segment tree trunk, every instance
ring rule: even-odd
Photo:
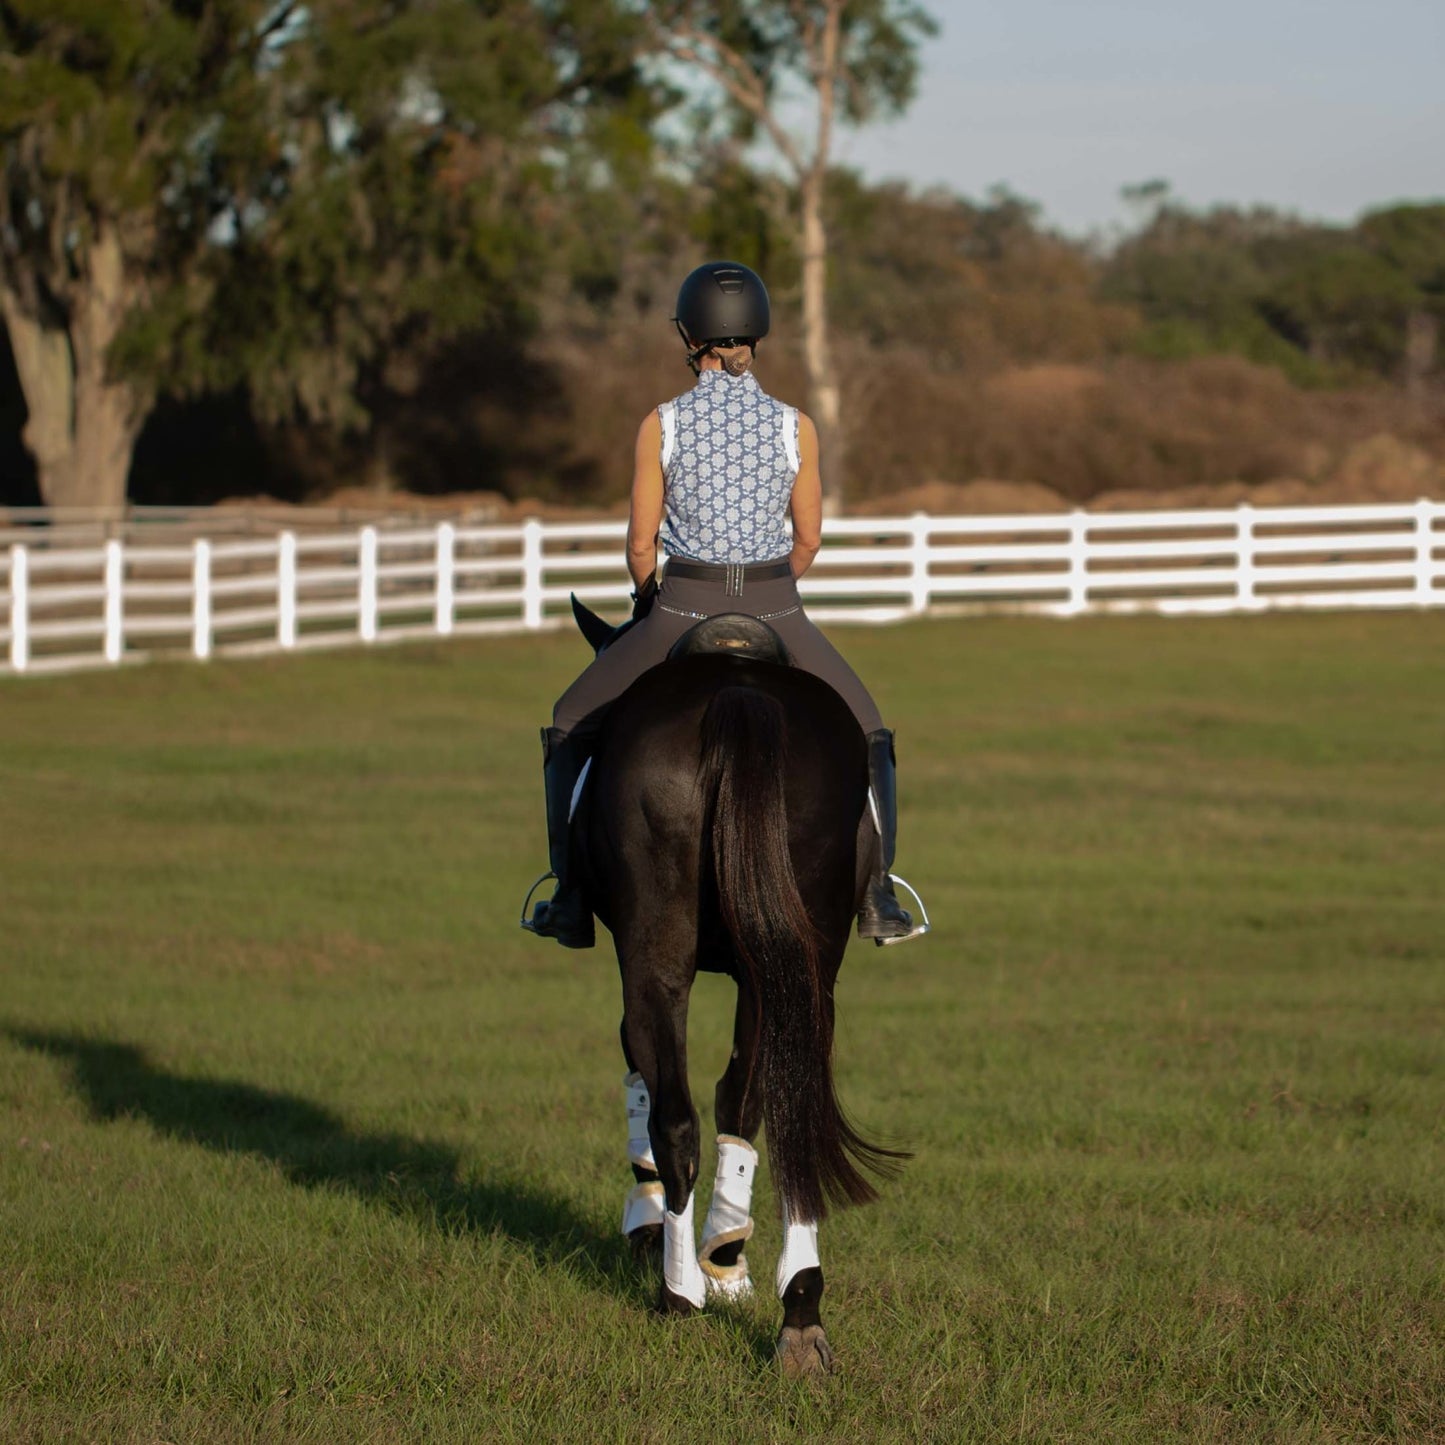
[[[107,355],[124,319],[131,298],[118,239],[109,230],[101,230],[87,251],[85,273],[73,284],[68,317],[23,305],[17,293],[0,285],[0,302],[28,412],[22,440],[35,458],[41,496],[48,507],[123,509],[132,453],[144,416],[144,402],[132,385],[110,378]]]
[[[826,307],[827,237],[822,214],[824,176],[816,171],[801,181],[803,327],[804,357],[809,389],[809,409],[818,431],[825,514],[836,515],[841,511],[846,481],[845,441],[841,423],[841,398],[828,335]]]
[[[1407,315],[1404,357],[1404,379],[1406,392],[1413,399],[1419,400],[1425,395],[1428,379],[1435,366],[1440,329],[1438,317],[1431,313],[1417,308]]]

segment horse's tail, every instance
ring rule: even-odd
[[[717,692],[703,717],[700,778],[711,817],[710,842],[722,919],[759,1009],[757,1058],[747,1091],[761,1088],[771,1167],[779,1189],[795,1218],[820,1220],[829,1201],[861,1204],[878,1196],[859,1166],[883,1175],[894,1171],[902,1155],[867,1142],[852,1128],[841,1111],[832,1077],[833,1008],[820,979],[820,941],[799,890],[790,857],[785,792],[787,741],[786,713],[780,701],[755,688],[728,685]]]

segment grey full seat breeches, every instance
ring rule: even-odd
[[[720,613],[742,612],[765,621],[781,636],[796,666],[825,680],[848,704],[866,736],[884,727],[879,711],[857,674],[803,611],[796,583],[791,576],[745,581],[740,595],[730,594],[723,579],[664,576],[651,612],[595,659],[559,699],[554,710],[554,726],[569,734],[582,725],[596,726],[600,712],[646,671],[664,660],[674,643],[700,620]]]

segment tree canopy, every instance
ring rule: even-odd
[[[0,15],[7,52],[0,130],[4,161],[0,286],[47,493],[90,500],[79,473],[114,490],[116,471],[156,389],[186,394],[246,384],[260,414],[359,426],[377,370],[423,339],[499,322],[524,310],[546,267],[566,158],[577,150],[604,167],[648,148],[651,122],[667,94],[637,75],[637,17],[607,0],[401,0],[383,8],[364,0],[5,0]],[[94,416],[110,423],[100,438],[72,434]]]
[[[1058,235],[1029,200],[999,186],[980,199],[867,180],[832,163],[831,128],[893,114],[911,100],[931,19],[913,0],[142,0],[0,0],[0,312],[14,373],[0,344],[0,429],[24,414],[24,442],[47,500],[88,504],[120,501],[145,419],[203,406],[245,420],[260,454],[298,495],[348,476],[376,483],[600,495],[618,484],[602,453],[626,457],[639,412],[681,379],[666,320],[679,276],[708,255],[742,259],[767,276],[778,319],[764,359],[776,386],[814,411],[833,463],[851,445],[860,486],[951,466],[1068,473],[1080,492],[1115,465],[1204,475],[1199,428],[1217,426],[1240,367],[1308,389],[1349,388],[1409,399],[1425,428],[1442,394],[1439,331],[1445,319],[1445,202],[1391,205],[1344,226],[1312,222],[1267,208],[1191,210],[1160,180],[1130,189],[1140,223],[1116,245]],[[1180,422],[1181,435],[1103,447],[1093,463],[1043,445],[1063,412],[1029,413],[1040,395],[1085,395],[1086,374],[1160,378],[1195,366],[1205,421]],[[1149,430],[1143,414],[1097,403],[1100,427]],[[16,495],[14,448],[0,435],[0,500]],[[987,436],[1010,407],[1021,408],[1016,434]],[[1051,368],[1027,383],[997,382],[1005,373]],[[1274,465],[1267,447],[1240,474]]]
[[[1297,381],[1317,385],[1369,376],[1395,377],[1405,365],[1411,317],[1445,315],[1445,205],[1402,205],[1368,213],[1353,227],[1312,224],[1262,207],[1248,212],[1225,207],[1198,214],[1166,200],[1143,229],[1120,246],[1103,269],[1102,294],[1135,306],[1148,324],[1140,346],[1161,357],[1233,352],[1279,367]]]

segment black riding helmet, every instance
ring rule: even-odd
[[[673,319],[681,336],[690,349],[687,363],[697,372],[697,360],[715,345],[752,345],[770,330],[770,303],[765,284],[755,272],[740,263],[719,260],[698,267],[685,278],[679,290]]]

